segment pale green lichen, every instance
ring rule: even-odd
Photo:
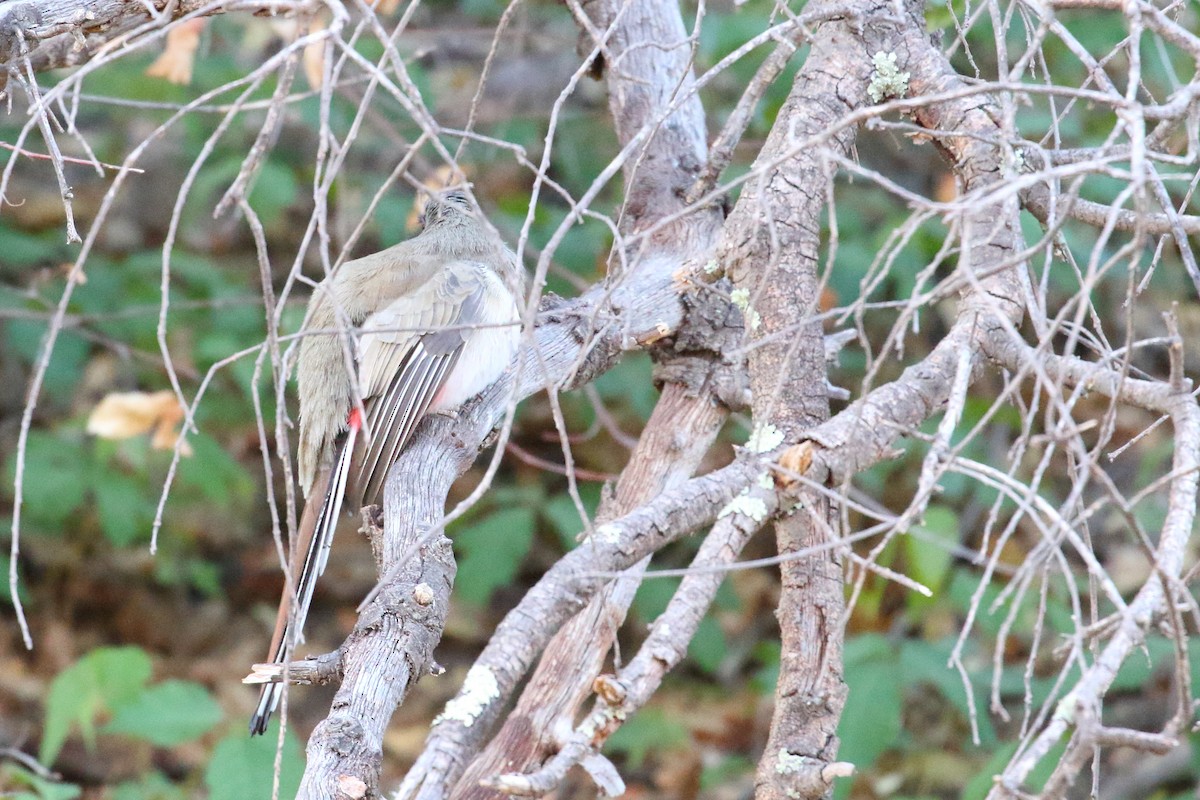
[[[764,472],[756,478],[756,482],[759,487],[765,489],[770,490],[774,489],[774,480],[769,472]]]
[[[786,750],[781,748],[778,755],[775,769],[777,773],[782,774],[796,773],[803,769],[806,763],[805,757],[791,753]]]
[[[498,682],[492,669],[477,665],[470,668],[458,695],[447,704],[442,714],[435,720],[434,724],[449,720],[457,721],[470,728],[490,703],[500,697],[500,692]]]
[[[607,523],[599,526],[594,529],[593,540],[607,544],[616,544],[620,542],[620,528],[613,524]]]
[[[1011,151],[1013,168],[1017,172],[1021,172],[1026,171],[1026,155],[1024,150],[1020,148],[1016,148]]]
[[[742,312],[748,326],[752,330],[757,330],[761,322],[761,316],[750,306],[750,293],[748,288],[739,288],[732,291],[730,297],[734,305]]]
[[[709,275],[713,275],[717,274],[720,268],[718,261],[714,259],[711,259],[705,263],[702,269],[705,274]]]
[[[757,522],[763,522],[767,516],[767,506],[762,499],[751,496],[746,489],[740,494],[723,507],[718,514],[718,519],[737,513],[742,514]]]
[[[1070,725],[1075,725],[1077,706],[1077,695],[1072,691],[1062,698],[1055,708],[1054,718],[1065,722]]]
[[[877,103],[886,98],[903,98],[908,90],[909,72],[900,72],[896,67],[897,55],[893,52],[885,53],[881,51],[876,53],[873,57],[874,70],[867,90],[872,102]]]
[[[756,426],[752,431],[746,443],[745,447],[753,453],[765,453],[774,450],[782,444],[784,439],[784,433],[771,424],[767,423]]]

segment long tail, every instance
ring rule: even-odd
[[[322,492],[319,483],[307,504],[301,519],[296,551],[292,555],[291,574],[296,584],[294,595],[285,587],[269,652],[270,663],[255,666],[253,672],[243,682],[264,683],[258,705],[248,726],[252,736],[265,733],[272,713],[276,710],[285,685],[282,679],[282,665],[288,661],[294,645],[302,640],[302,631],[309,609],[317,580],[324,571],[344,500],[355,442],[361,426],[359,414],[352,413],[348,432],[339,446],[332,469],[323,478],[325,485]]]

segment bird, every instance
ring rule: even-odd
[[[294,592],[285,587],[266,664],[258,664],[244,682],[264,684],[250,724],[251,735],[263,734],[284,690],[278,677],[302,631],[318,577],[323,573],[342,508],[351,513],[379,500],[386,475],[424,415],[435,412],[450,413],[498,380],[516,352],[520,336],[519,298],[524,296],[524,273],[516,256],[488,224],[463,190],[455,188],[429,198],[422,215],[421,232],[385,250],[346,263],[316,286],[309,304],[297,364],[300,425],[297,474],[306,501],[291,562]]]

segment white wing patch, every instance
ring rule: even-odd
[[[377,501],[386,473],[426,412],[454,409],[496,381],[514,355],[520,336],[517,305],[498,275],[483,262],[458,262],[447,265],[415,293],[399,298],[371,316],[362,324],[358,346],[359,382],[367,412],[365,440],[355,457],[356,470],[350,481],[347,498],[350,508]]]
[[[520,341],[520,315],[516,302],[495,272],[488,268],[481,277],[487,284],[485,292],[486,301],[480,309],[480,319],[475,323],[478,327],[465,331],[466,340],[457,364],[431,406],[430,411],[452,410],[477,395],[496,381],[515,355]]]

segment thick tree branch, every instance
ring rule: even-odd
[[[767,510],[775,510],[778,501],[771,481],[749,486],[742,506],[749,508],[760,502],[764,514],[732,513],[721,518],[705,538],[691,565],[695,572],[684,577],[665,611],[654,622],[649,634],[635,656],[617,674],[597,678],[597,698],[592,712],[577,726],[566,740],[558,742],[559,751],[534,774],[505,774],[489,781],[489,787],[506,794],[522,796],[542,796],[557,788],[571,768],[598,756],[605,742],[631,715],[644,706],[659,687],[665,675],[685,657],[690,643],[725,576],[721,567],[731,565],[752,535],[762,527]]]
[[[470,715],[443,715],[436,724],[417,765],[406,777],[395,797],[428,800],[446,797],[446,787],[462,772],[467,757],[483,742],[517,684],[553,634],[598,591],[608,583],[608,576],[637,562],[669,542],[713,521],[723,508],[765,471],[765,465],[744,459],[700,478],[693,478],[653,499],[628,515],[598,527],[583,545],[564,556],[548,571],[501,623],[472,668],[477,680],[467,683],[448,707],[470,707]],[[478,688],[481,679],[490,689],[482,695]]]
[[[824,340],[819,319],[821,216],[834,173],[822,152],[849,153],[856,130],[837,125],[864,100],[871,59],[864,35],[848,22],[830,22],[815,32],[810,52],[752,168],[761,177],[746,184],[726,226],[716,261],[734,281],[748,322],[749,366],[756,440],[767,450],[796,439],[829,416]],[[781,562],[782,591],[777,612],[781,633],[781,662],[770,734],[756,777],[757,798],[821,797],[830,787],[824,780],[837,752],[836,730],[845,696],[841,665],[843,601],[841,555],[837,548],[819,549],[832,538],[833,517],[827,495],[802,488],[797,512],[775,521],[778,552],[784,555],[816,550],[816,555]],[[795,142],[810,139],[822,142],[818,147],[795,149]],[[865,5],[851,12],[857,18]],[[867,12],[881,17],[878,7]]]
[[[626,198],[620,228],[625,234],[642,230],[685,208],[684,194],[699,172],[706,153],[704,112],[694,88],[689,41],[677,4],[658,0],[592,0],[571,7],[583,31],[584,50],[602,42],[601,56],[609,89],[610,108],[619,141],[633,142],[649,124],[654,131],[624,167]],[[507,770],[529,768],[558,748],[550,733],[572,723],[602,667],[638,586],[645,561],[614,582],[560,631],[550,644],[516,705],[495,737],[459,780],[452,796],[473,799],[495,795],[480,782]],[[626,513],[691,476],[719,431],[728,411],[719,401],[717,369],[708,366],[693,370],[697,380],[670,377],[610,500],[602,504],[597,516],[598,524]],[[663,226],[638,246],[626,247],[619,241],[612,262],[634,264],[648,255],[672,259],[677,265],[709,259],[721,221],[720,211],[709,205]],[[722,317],[729,304],[721,298],[707,298]],[[707,353],[719,363],[719,346],[709,341]]]
[[[238,12],[262,13],[274,15],[285,14],[316,7],[319,3],[312,0],[6,0],[0,7],[0,68],[0,96],[4,93],[7,82],[13,70],[27,68],[36,73],[57,68],[77,66],[88,62],[100,52],[111,50],[113,43],[138,32],[155,31],[188,14],[211,15]]]

